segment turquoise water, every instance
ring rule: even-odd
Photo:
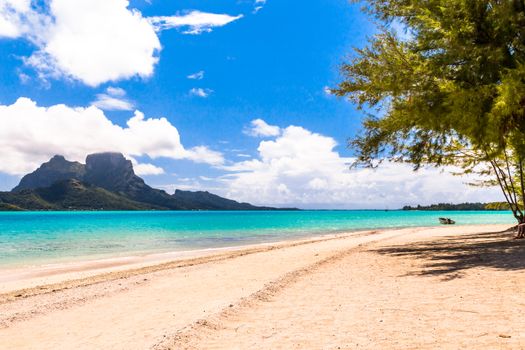
[[[514,223],[511,212],[476,212],[460,211],[437,212],[415,211],[362,211],[182,211],[114,212],[0,212],[0,266],[43,264],[67,260],[127,255],[137,253],[175,251],[221,247],[272,241],[350,230],[439,225],[438,216],[452,217],[459,225],[470,224]]]

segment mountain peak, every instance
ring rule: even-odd
[[[134,173],[133,166],[131,161],[125,158],[123,154],[114,152],[105,152],[103,153],[99,153],[91,154],[86,157],[86,167],[87,171],[92,173],[94,172],[98,173],[100,172],[105,173],[114,171],[124,173],[128,175],[135,175]]]
[[[86,160],[86,164],[90,161],[95,161],[100,160],[112,162],[117,162],[130,161],[125,158],[123,154],[119,152],[97,152],[99,153],[95,153],[87,155]]]
[[[66,162],[66,160],[64,156],[60,155],[54,155],[48,162],[48,163],[55,162]]]
[[[134,173],[132,162],[124,157],[122,153],[108,152],[98,153],[88,155],[86,159],[86,175],[84,180],[110,191],[118,192],[127,192],[141,188],[145,186],[144,181]]]
[[[44,163],[37,169],[33,172],[24,176],[21,180],[18,186],[17,186],[12,190],[16,192],[26,189],[33,189],[51,186],[54,182],[70,179],[82,180],[85,173],[85,169],[84,165],[78,162],[73,162],[66,160],[62,155],[54,155],[49,161]]]

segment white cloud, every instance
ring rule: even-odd
[[[197,80],[202,80],[204,77],[205,72],[202,70],[193,74],[188,75],[187,77],[188,79]]]
[[[66,77],[79,80],[90,86],[96,86],[104,82],[130,78],[136,76],[145,78],[151,76],[158,59],[157,55],[161,47],[160,42],[154,29],[138,10],[128,9],[129,2],[125,0],[51,0],[49,4],[51,21],[42,32],[32,34],[37,37],[34,41],[40,48],[26,60],[26,64],[35,68],[42,77]]]
[[[152,17],[148,18],[157,31],[175,28],[183,28],[183,34],[200,34],[204,32],[211,32],[214,27],[221,27],[239,19],[243,17],[243,15],[232,16],[227,14],[222,14],[208,13],[194,10],[183,15],[163,16]]]
[[[24,73],[19,73],[18,75],[19,79],[22,84],[28,84],[31,79],[30,76]]]
[[[165,173],[164,169],[162,168],[149,163],[138,163],[134,158],[130,157],[129,157],[131,160],[133,164],[133,168],[135,173],[140,176],[149,175],[160,175]]]
[[[182,145],[178,129],[165,118],[146,118],[139,110],[129,119],[124,127],[115,124],[105,116],[102,110],[93,106],[85,108],[60,105],[41,107],[28,98],[21,98],[11,105],[0,105],[0,172],[15,175],[30,172],[55,154],[61,154],[72,160],[83,161],[88,153],[111,151],[121,152],[129,157],[147,156],[153,159],[161,157],[176,159],[188,159],[195,162],[219,165],[224,161],[222,154],[202,146],[187,149]],[[139,167],[139,172],[152,174],[161,170],[146,164]]]
[[[205,163],[210,164],[216,166],[221,166],[224,162],[224,158],[221,152],[211,150],[206,146],[196,146],[184,152],[184,156],[180,158],[182,158],[191,160],[198,163]]]
[[[253,13],[257,13],[258,12],[263,8],[266,3],[266,0],[255,0],[254,3],[254,8]]]
[[[214,193],[220,193],[221,188],[216,186],[215,179],[203,176],[199,176],[198,178],[176,178],[173,183],[165,184],[156,184],[155,187],[164,190],[169,193],[172,193],[176,190],[201,191],[208,191]]]
[[[119,88],[111,87],[106,88],[106,93],[97,94],[96,100],[92,102],[92,105],[97,107],[103,110],[132,110],[134,107],[133,103],[125,98],[126,94],[125,90]]]
[[[2,0],[0,3],[0,37],[9,38],[17,38],[29,32],[31,26],[37,26],[39,20],[35,13],[31,8],[31,0]]]
[[[107,88],[106,91],[109,95],[116,97],[123,97],[126,95],[126,91],[124,89],[116,87],[111,87],[111,86]]]
[[[295,206],[306,208],[388,208],[395,209],[407,204],[426,204],[440,202],[487,201],[500,200],[501,196],[497,188],[482,189],[470,187],[463,183],[473,179],[457,177],[434,168],[425,168],[415,173],[409,165],[385,162],[377,169],[349,169],[349,164],[353,162],[353,158],[343,157],[334,149],[338,145],[333,138],[318,134],[297,126],[290,126],[282,130],[282,135],[273,140],[259,142],[258,157],[221,167],[229,172],[221,180],[226,188],[222,194],[228,197],[257,204]]]
[[[131,102],[121,99],[110,96],[106,94],[98,94],[96,100],[91,104],[103,110],[132,110],[134,106]]]
[[[190,95],[197,96],[202,98],[206,98],[209,97],[210,94],[213,93],[213,90],[209,89],[197,88],[193,88],[189,91]]]
[[[18,37],[22,35],[22,30],[21,26],[22,18],[23,14],[28,12],[30,9],[30,0],[5,0],[0,3],[0,37],[14,38]]]
[[[264,120],[260,119],[256,119],[251,121],[250,126],[245,128],[242,132],[247,135],[255,137],[261,137],[278,136],[281,132],[280,127],[267,124]]]
[[[105,82],[137,77],[146,78],[151,76],[158,61],[161,45],[157,31],[176,27],[186,28],[185,33],[195,34],[211,31],[213,27],[223,26],[242,17],[193,11],[181,16],[166,16],[146,18],[136,9],[129,8],[129,0],[47,0],[37,3],[30,0],[0,0],[0,37],[13,39],[24,38],[34,44],[37,49],[28,57],[24,57],[24,64],[35,69],[42,80],[63,78],[81,81],[88,86],[97,86]]]

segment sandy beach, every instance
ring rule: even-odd
[[[0,271],[0,349],[349,349],[525,349],[525,245],[504,231],[508,225],[477,225],[354,232],[308,239],[200,252],[184,255],[162,255],[70,264],[61,266]]]

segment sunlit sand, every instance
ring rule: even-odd
[[[292,241],[199,253],[195,256],[175,257],[110,266],[86,268],[79,271],[56,271],[48,276],[54,284],[36,287],[43,277],[27,275],[10,281],[10,289],[0,296],[0,345],[10,349],[91,349],[95,348],[128,349],[245,349],[249,348],[388,349],[433,349],[438,348],[515,349],[525,346],[525,321],[523,317],[525,277],[525,247],[508,233],[502,233],[508,225],[478,225],[357,232],[308,240]]]

